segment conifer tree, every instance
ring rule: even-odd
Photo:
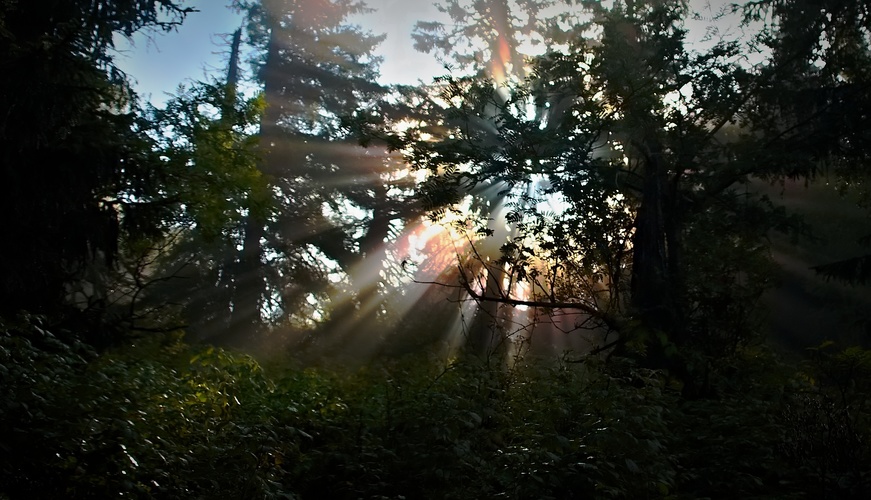
[[[0,57],[5,75],[0,84],[0,149],[4,158],[0,180],[1,231],[5,242],[0,251],[0,308],[7,314],[21,309],[56,313],[68,299],[66,286],[81,281],[87,269],[113,265],[121,232],[139,236],[153,231],[166,209],[161,204],[140,202],[159,189],[160,170],[150,152],[150,140],[141,134],[133,95],[125,75],[113,65],[114,36],[130,36],[141,29],[173,29],[193,10],[171,0],[122,1],[52,0],[41,2],[0,2]],[[99,273],[90,286],[97,297],[105,273]]]
[[[234,305],[234,326],[255,330],[265,312],[274,324],[292,324],[299,308],[310,308],[313,300],[321,309],[305,313],[310,327],[314,317],[327,329],[347,330],[348,326],[338,324],[354,317],[377,301],[385,242],[390,236],[392,224],[407,218],[408,202],[388,194],[393,187],[386,175],[397,166],[382,155],[359,147],[346,122],[362,112],[386,109],[385,98],[389,90],[376,83],[378,60],[372,52],[384,38],[367,32],[347,20],[350,16],[368,11],[362,2],[319,0],[236,2],[248,14],[250,42],[259,49],[261,57],[255,64],[258,80],[262,86],[266,106],[260,130],[260,169],[269,180],[280,202],[272,220],[246,222],[239,274],[244,290]],[[329,314],[324,305],[333,302],[332,320],[324,324]],[[329,274],[344,276],[338,283],[330,281]]]

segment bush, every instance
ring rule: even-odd
[[[713,371],[709,398],[685,400],[666,374],[641,368],[626,360],[578,363],[524,361],[510,368],[489,366],[473,359],[440,360],[417,353],[358,369],[300,369],[276,366],[267,375],[252,358],[209,347],[186,346],[176,335],[141,339],[123,348],[99,353],[78,342],[58,340],[37,316],[2,325],[0,357],[0,498],[69,498],[118,496],[134,498],[513,498],[675,498],[796,497],[867,498],[869,493],[868,390],[871,374],[868,351],[853,348],[836,353],[829,345],[816,350],[800,371],[782,365],[766,352],[746,349]]]

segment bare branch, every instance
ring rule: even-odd
[[[504,294],[495,297],[482,294],[475,291],[469,283],[468,277],[462,266],[458,266],[461,277],[461,285],[473,300],[484,302],[495,302],[515,306],[523,306],[548,309],[573,309],[581,311],[601,321],[612,330],[617,331],[621,331],[624,327],[623,322],[617,318],[610,315],[603,311],[582,302],[566,302],[546,301],[524,300],[512,298]]]

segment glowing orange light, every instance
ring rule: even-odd
[[[497,41],[498,57],[492,58],[491,69],[491,73],[497,84],[503,84],[507,79],[507,71],[510,65],[512,50],[506,37],[502,34],[500,34]]]
[[[500,34],[499,41],[499,55],[503,66],[507,66],[509,64],[511,56],[511,49],[505,36]]]
[[[403,247],[410,259],[419,262],[418,273],[421,279],[433,279],[445,270],[455,265],[457,252],[462,252],[468,243],[465,236],[458,231],[454,224],[456,217],[448,214],[436,223],[425,219],[407,231]]]

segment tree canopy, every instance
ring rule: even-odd
[[[4,275],[1,304],[4,312],[54,310],[63,302],[64,285],[82,278],[83,268],[95,258],[111,265],[117,254],[120,232],[148,232],[162,215],[162,205],[138,201],[158,190],[159,177],[148,139],[141,134],[128,81],[112,62],[113,36],[129,36],[141,29],[172,29],[192,10],[166,0],[130,2],[53,1],[41,3],[39,7],[15,1],[0,3],[0,59],[7,74],[15,76],[3,79],[0,102],[4,117],[0,129],[0,148],[3,152],[2,199],[4,245],[0,259],[0,274]]]
[[[410,164],[431,174],[422,192],[435,206],[456,204],[480,185],[498,185],[513,201],[506,219],[519,225],[517,235],[501,242],[502,260],[488,265],[490,274],[504,270],[534,291],[530,297],[514,297],[508,288],[495,298],[471,289],[481,279],[471,271],[461,277],[478,300],[578,309],[629,343],[636,342],[673,369],[688,362],[686,346],[693,345],[712,357],[741,342],[755,327],[748,322],[769,279],[765,240],[771,230],[790,230],[790,219],[751,183],[788,177],[812,178],[824,169],[849,164],[857,168],[865,162],[868,125],[862,118],[868,105],[868,82],[857,66],[867,63],[867,21],[862,8],[833,5],[806,6],[800,22],[793,17],[797,8],[774,2],[735,7],[733,14],[758,31],[742,38],[721,37],[698,49],[686,41],[689,6],[683,2],[617,2],[613,8],[589,5],[591,24],[566,48],[529,59],[529,78],[507,83],[474,77],[445,77],[439,97],[447,120],[423,123],[422,132],[382,133],[390,147],[405,154]]]

